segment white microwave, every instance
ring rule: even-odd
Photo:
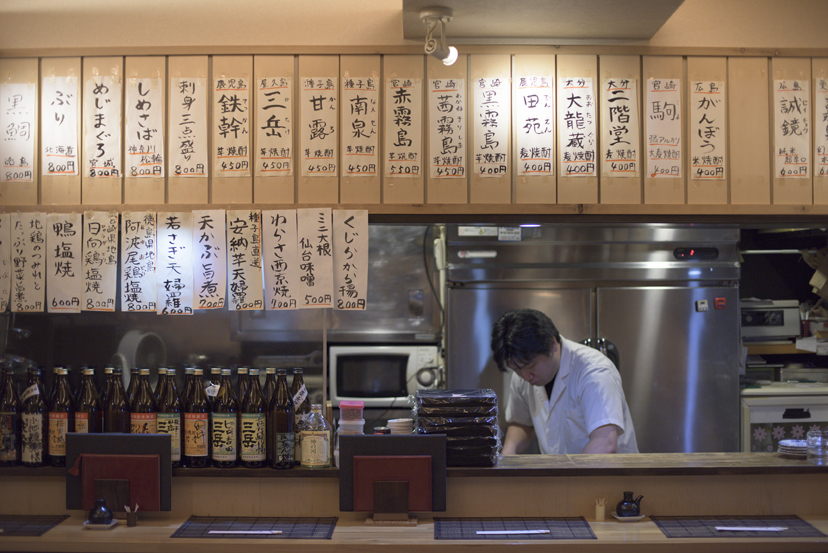
[[[439,365],[438,348],[434,345],[365,345],[363,346],[330,346],[329,351],[329,394],[333,406],[338,406],[340,401],[347,400],[363,401],[366,408],[409,408],[408,396],[415,394],[418,389],[432,389],[438,387],[442,369]]]

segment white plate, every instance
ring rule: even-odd
[[[784,440],[780,440],[778,443],[779,446],[798,449],[807,449],[807,440],[801,440],[788,439]]]
[[[629,522],[638,521],[644,518],[647,515],[629,516],[618,516],[615,511],[611,511],[611,515],[618,520],[624,522]]]
[[[86,520],[83,524],[85,529],[94,530],[107,530],[112,528],[120,522],[116,518],[109,524],[93,524]]]

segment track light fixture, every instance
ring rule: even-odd
[[[425,39],[425,52],[442,61],[446,66],[451,65],[458,59],[458,52],[456,47],[446,47],[445,30],[445,25],[452,20],[453,13],[451,9],[442,7],[432,7],[421,10],[420,14],[420,18],[427,26],[427,33]],[[438,25],[440,30],[440,37],[439,42],[432,36]]]

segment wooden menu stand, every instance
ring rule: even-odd
[[[374,512],[372,517],[366,518],[365,525],[370,526],[417,526],[418,522],[417,516],[408,515],[408,481],[375,481],[373,485],[374,499]]]

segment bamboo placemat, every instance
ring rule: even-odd
[[[268,539],[330,539],[338,521],[337,517],[325,518],[301,517],[209,517],[191,516],[188,520],[183,523],[171,537],[177,538]],[[280,534],[262,533],[269,531],[280,531]]]
[[[535,518],[513,518],[435,518],[435,539],[497,540],[516,540],[585,539],[597,539],[589,525],[583,517]],[[513,531],[516,533],[498,534],[477,534],[477,531]],[[529,530],[547,530],[548,533],[529,534],[519,532]]]

